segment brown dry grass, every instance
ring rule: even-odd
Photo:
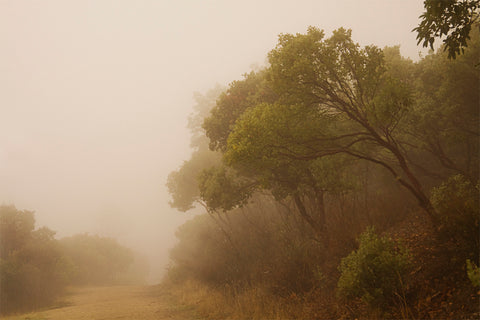
[[[184,282],[167,285],[171,294],[178,303],[187,306],[192,306],[198,313],[202,317],[208,319],[237,319],[241,320],[246,319],[258,320],[265,319],[273,320],[288,319],[327,319],[332,318],[317,313],[318,305],[317,301],[312,303],[307,301],[302,297],[292,294],[291,296],[282,298],[273,295],[267,291],[259,287],[255,287],[239,291],[232,287],[228,286],[221,288],[213,288],[194,280],[185,280]]]
[[[0,318],[2,320],[78,320],[137,319],[147,320],[170,319],[198,319],[196,312],[193,308],[177,305],[168,291],[159,286],[117,286],[113,287],[97,287],[71,288],[62,301],[58,302],[55,308],[32,313],[15,315]]]

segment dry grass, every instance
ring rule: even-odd
[[[213,288],[193,280],[187,280],[180,284],[168,285],[170,292],[179,303],[186,306],[193,306],[201,316],[210,319],[270,319],[274,320],[285,319],[306,319],[323,318],[318,313],[318,305],[310,302],[304,297],[299,297],[293,294],[289,297],[283,298],[272,295],[261,288],[253,288],[240,291],[228,285],[222,288]]]
[[[2,320],[73,320],[140,319],[145,320],[162,319],[308,319],[319,318],[314,312],[312,306],[303,299],[294,295],[286,298],[275,297],[260,288],[239,291],[233,287],[213,288],[191,280],[178,284],[167,284],[159,286],[128,286],[71,288],[67,296],[51,309],[25,314],[21,314],[0,318]]]

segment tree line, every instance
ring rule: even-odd
[[[35,228],[35,217],[32,211],[18,210],[14,206],[0,206],[0,314],[32,310],[51,305],[64,294],[67,285],[106,285],[142,283],[147,272],[146,262],[133,251],[121,245],[115,239],[86,234],[80,234],[56,240],[54,231],[46,227]]]
[[[310,26],[305,34],[281,34],[276,46],[268,55],[268,66],[246,74],[226,88],[216,88],[204,95],[195,95],[197,104],[189,120],[194,151],[191,158],[170,174],[167,184],[172,196],[171,206],[185,212],[199,204],[205,208],[206,213],[191,220],[178,230],[179,243],[171,254],[174,264],[170,277],[177,279],[193,278],[217,287],[227,285],[237,293],[252,287],[263,287],[269,294],[281,297],[314,292],[330,305],[357,299],[370,308],[398,316],[424,316],[428,310],[414,305],[414,301],[427,300],[436,292],[455,287],[459,302],[467,295],[472,303],[463,304],[464,312],[474,312],[479,297],[471,299],[479,262],[479,70],[480,42],[478,28],[473,28],[453,51],[432,52],[417,62],[402,57],[398,47],[361,46],[353,41],[351,31],[340,28],[327,38],[322,30]],[[430,291],[421,290],[419,280],[431,283]],[[414,221],[419,227],[415,230],[406,226]],[[443,279],[443,287],[434,281]],[[325,317],[339,317],[334,312]],[[443,308],[438,315],[449,313]],[[409,245],[398,244],[401,239]]]

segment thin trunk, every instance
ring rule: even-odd
[[[302,200],[298,194],[299,193],[295,193],[293,196],[296,206],[303,220],[307,222],[314,231],[315,236],[317,239],[322,241],[325,246],[328,246],[328,238],[323,226],[319,225],[312,217],[313,216],[309,215]]]
[[[315,220],[309,215],[307,211],[303,202],[297,192],[294,195],[294,200],[298,210],[303,219],[310,225],[317,235],[318,233],[319,235],[319,227]]]
[[[405,187],[416,197],[419,202],[420,207],[424,210],[436,229],[439,225],[437,215],[429,199],[425,193],[421,184],[410,169],[404,156],[395,141],[391,139],[384,140],[368,122],[359,123],[370,133],[372,137],[378,144],[391,152],[396,159],[408,182],[399,177],[393,168],[382,161],[375,159],[366,159],[382,165],[388,169],[404,187]]]
[[[316,195],[317,204],[319,213],[319,221],[321,230],[324,231],[326,228],[326,215],[325,210],[324,191],[322,190],[320,190]]]
[[[410,183],[414,190],[414,194],[419,202],[419,204],[429,217],[434,227],[438,228],[439,224],[436,212],[430,200],[425,193],[421,184],[415,176],[407,164],[405,158],[401,155],[399,150],[395,148],[393,152],[397,159],[402,170],[405,174]]]

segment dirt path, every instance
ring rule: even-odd
[[[163,319],[198,319],[195,310],[187,307],[175,304],[171,295],[164,289],[158,286],[123,286],[118,287],[104,287],[72,288],[55,309],[51,309],[38,312],[6,317],[0,320],[96,320],[119,319],[133,319],[151,320]]]

